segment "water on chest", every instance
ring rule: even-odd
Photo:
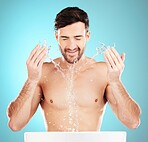
[[[50,79],[46,81],[45,82],[42,87],[43,91],[44,99],[45,104],[49,104],[45,106],[47,106],[53,110],[62,112],[62,111],[66,112],[66,117],[68,121],[68,129],[72,130],[77,131],[79,126],[79,115],[91,111],[99,110],[98,108],[102,106],[103,95],[102,86],[99,85],[99,82],[95,75],[90,71],[92,70],[89,70],[82,73],[79,72],[78,74],[73,73],[73,72],[66,74],[59,72],[57,72],[52,75],[50,75]]]
[[[84,107],[95,108],[99,106],[102,100],[103,96],[103,91],[102,92],[98,90],[102,90],[101,88],[99,89],[97,89],[93,86],[95,85],[88,84],[87,81],[81,82],[74,81],[71,85],[69,82],[69,85],[66,81],[62,81],[62,83],[54,82],[48,86],[44,88],[44,95],[45,99],[48,103],[50,105],[58,109],[66,109],[70,107]]]

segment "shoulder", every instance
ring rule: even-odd
[[[53,66],[52,62],[44,62],[42,68],[42,75],[44,75],[50,72],[51,72],[52,68],[53,70]]]
[[[106,62],[101,61],[99,62],[95,61],[95,60],[88,57],[87,58],[87,62],[90,63],[89,66],[90,68],[93,67],[93,70],[98,72],[107,73],[107,66]]]
[[[104,62],[95,62],[96,70],[106,73],[107,73],[107,64]]]
[[[59,58],[55,59],[51,62],[52,61],[48,62],[44,62],[42,68],[42,78],[47,77],[45,76],[50,76],[57,71],[57,70],[55,66],[56,63],[57,65],[59,63],[59,59],[57,59]],[[54,64],[54,63],[55,63],[55,64]]]
[[[54,59],[55,60],[48,62],[44,62],[43,64],[43,68],[42,66],[43,73],[49,71],[47,72],[51,71],[50,72],[55,69],[55,65],[56,64],[58,64],[58,63],[60,59],[61,58],[58,58]],[[55,64],[54,64],[54,63],[55,63]]]
[[[44,81],[44,79],[45,81],[48,76],[52,76],[52,74],[56,72],[57,68],[56,70],[54,63],[58,64],[59,60],[58,58],[56,59],[55,59],[51,62],[52,61],[48,62],[44,62],[42,66],[42,74],[41,72],[42,75],[41,76],[40,83],[41,85]]]
[[[107,81],[107,70],[108,72],[107,68],[107,64],[104,62],[95,62],[95,69],[99,77],[100,77]]]

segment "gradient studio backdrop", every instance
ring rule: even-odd
[[[102,126],[102,131],[127,131],[127,142],[140,142],[138,141],[146,142],[148,141],[147,130],[147,122],[148,118],[147,111],[148,106],[147,102],[148,98],[147,94],[148,90],[147,84],[148,80],[146,74],[148,70],[146,61],[148,60],[147,52],[148,38],[148,0],[113,0],[115,1],[107,0],[64,0],[60,1],[56,0],[12,0],[0,0],[0,93],[0,133],[0,142],[24,142],[23,134],[27,131],[45,131],[43,118],[39,107],[37,112],[32,119],[24,129],[18,132],[13,132],[8,128],[7,123],[8,119],[6,113],[7,107],[12,100],[17,96],[25,81],[27,76],[26,61],[31,51],[37,43],[42,42],[45,38],[48,44],[52,46],[50,55],[53,58],[60,56],[60,52],[58,51],[58,47],[54,37],[54,19],[57,13],[62,9],[68,6],[77,6],[87,11],[90,19],[90,24],[91,38],[89,41],[85,54],[91,57],[95,52],[95,48],[99,45],[99,41],[103,42],[108,45],[112,45],[116,42],[116,48],[120,53],[124,51],[126,54],[125,68],[122,76],[122,80],[129,93],[138,102],[142,109],[141,124],[139,128],[135,130],[131,130],[122,125],[112,112],[109,106],[107,106]],[[96,57],[96,61],[103,60],[102,54]]]

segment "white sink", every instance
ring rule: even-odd
[[[24,135],[25,142],[126,142],[126,132],[122,131],[106,131],[104,132],[26,132]]]

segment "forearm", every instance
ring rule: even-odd
[[[138,121],[140,121],[139,116],[140,118],[140,107],[138,105],[130,96],[120,81],[119,82],[113,83],[110,84],[111,90],[112,88],[112,93],[115,99],[116,105],[116,109],[118,117],[123,123],[129,127],[133,127],[134,128],[138,126],[140,122]]]
[[[8,109],[8,117],[10,118],[9,123],[10,128],[14,129],[15,130],[21,129],[21,128],[25,126],[25,125],[28,121],[30,116],[31,108],[31,104],[33,97],[37,84],[36,82],[33,82],[29,80],[27,80],[22,89],[19,95],[16,99],[16,100],[11,103]]]

